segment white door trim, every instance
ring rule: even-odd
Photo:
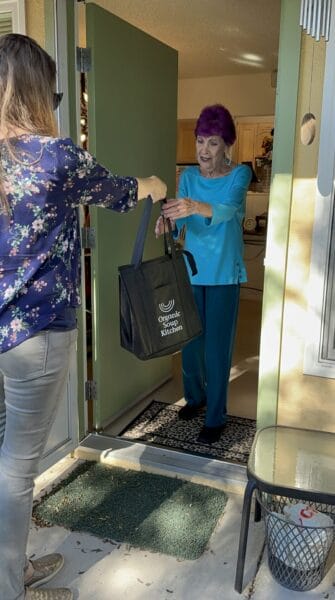
[[[77,352],[71,361],[68,381],[65,393],[61,400],[58,412],[50,434],[45,453],[40,466],[40,472],[44,471],[76,448],[79,442],[78,397],[78,379]],[[53,39],[48,39],[48,52],[53,55],[57,66],[57,82],[58,90],[63,92],[63,99],[57,111],[57,117],[60,135],[67,138],[70,134],[70,113],[68,87],[68,33],[67,12],[66,8],[67,0],[53,0],[51,17],[52,22]]]

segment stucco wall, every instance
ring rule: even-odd
[[[263,115],[270,115],[274,114],[275,102],[275,88],[271,87],[271,73],[258,74],[239,76],[231,76],[191,79],[180,79],[178,86],[178,119],[196,118],[202,108],[206,105],[221,102],[236,116]]]
[[[26,20],[26,33],[38,42],[43,47],[45,43],[45,23],[44,19],[45,13],[44,0],[26,0],[25,4]]]
[[[325,42],[314,42],[310,36],[303,35],[302,45],[296,139],[294,157],[294,180],[291,209],[282,331],[278,409],[278,424],[335,431],[334,403],[335,387],[335,380],[303,375],[303,366],[305,334],[308,329],[308,285],[311,248],[319,139],[322,92],[325,52]],[[303,146],[300,141],[300,125],[303,115],[307,112],[315,113],[318,125],[316,138],[310,146]]]

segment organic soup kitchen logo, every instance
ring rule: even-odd
[[[172,312],[175,307],[175,301],[176,300],[172,299],[165,304],[163,303],[159,303],[159,308],[161,313],[158,317],[159,326],[161,327],[160,332],[162,337],[168,336],[183,330],[183,327],[181,323],[181,315],[180,311],[176,310]]]

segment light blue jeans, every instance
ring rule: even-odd
[[[26,559],[26,550],[32,507],[34,480],[38,472],[38,466],[66,384],[71,356],[76,348],[77,330],[65,331],[45,330],[14,348],[0,355],[0,600],[24,600],[24,570]]]

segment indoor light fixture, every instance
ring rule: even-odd
[[[241,54],[241,57],[246,60],[253,62],[263,62],[263,57],[260,56],[256,54],[248,53],[243,53],[245,54]]]
[[[230,58],[231,61],[239,64],[251,66],[258,68],[262,67],[261,63],[253,61],[243,58]]]

